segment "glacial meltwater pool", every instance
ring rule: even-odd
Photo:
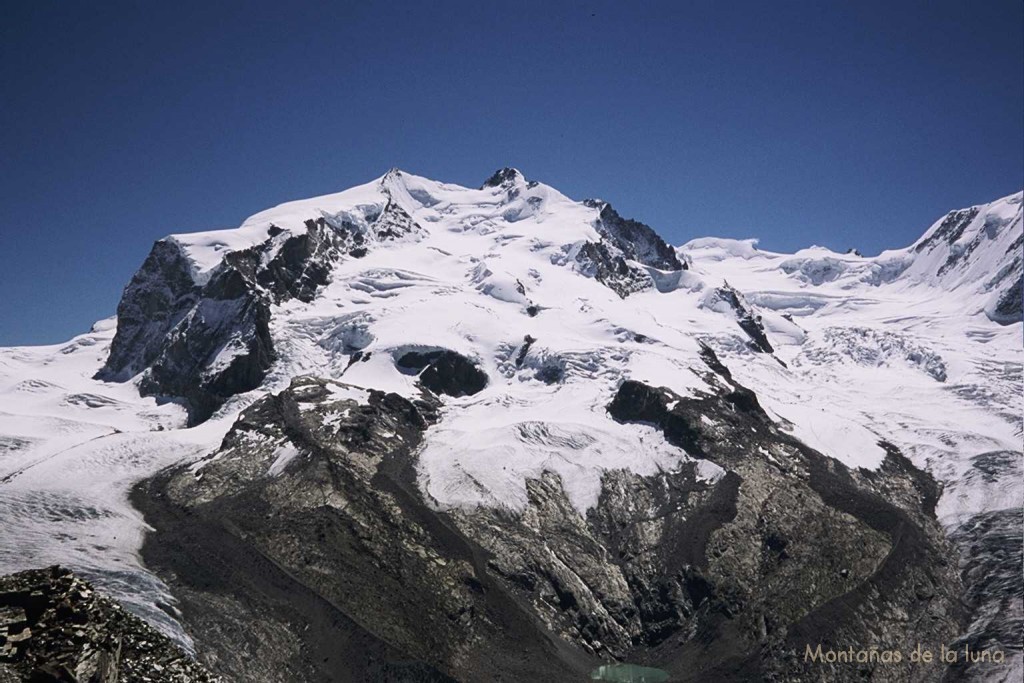
[[[591,680],[615,683],[663,683],[668,680],[668,673],[660,669],[630,664],[614,664],[610,665],[602,665],[590,673]]]

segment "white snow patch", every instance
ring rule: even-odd
[[[267,475],[271,477],[276,477],[283,473],[287,466],[301,453],[296,447],[290,443],[285,443],[278,448],[274,453],[275,459],[268,470]]]

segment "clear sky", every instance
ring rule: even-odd
[[[872,253],[910,243],[946,210],[988,201],[1021,189],[1024,179],[1024,19],[1021,0],[835,1],[513,2],[157,2],[5,0],[0,25],[0,345],[58,342],[113,313],[121,291],[156,239],[173,232],[229,227],[265,207],[366,182],[394,166],[436,179],[475,186],[507,164],[576,198],[601,197],[677,244],[699,236],[759,237],[765,249],[792,250],[813,244]]]

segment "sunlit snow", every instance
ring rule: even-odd
[[[58,562],[82,571],[186,644],[187,637],[157,603],[171,600],[163,586],[143,568],[137,554],[146,525],[126,500],[131,484],[173,463],[192,461],[215,450],[238,412],[262,394],[283,389],[296,374],[315,374],[360,387],[418,396],[416,377],[395,366],[406,352],[450,349],[473,359],[489,377],[488,387],[474,396],[445,400],[440,423],[429,429],[417,463],[421,490],[439,507],[503,506],[515,510],[525,505],[525,480],[555,471],[580,512],[595,504],[602,472],[619,467],[646,475],[690,461],[650,426],[617,424],[605,412],[616,388],[627,377],[670,389],[683,397],[706,389],[700,343],[711,344],[738,382],[754,389],[764,407],[794,436],[851,467],[877,468],[885,454],[878,441],[889,441],[947,485],[938,512],[951,525],[973,512],[1021,505],[1021,481],[964,478],[975,456],[996,450],[1022,454],[1021,326],[992,323],[987,281],[1021,228],[1020,193],[981,208],[958,242],[890,251],[872,259],[815,248],[788,255],[760,251],[755,240],[699,239],[679,247],[692,269],[682,273],[651,271],[652,288],[625,298],[577,270],[572,256],[586,240],[597,241],[596,209],[569,199],[552,188],[516,177],[511,187],[464,188],[394,171],[376,181],[336,194],[284,204],[255,215],[233,230],[176,235],[198,283],[206,280],[226,253],[264,241],[271,226],[298,234],[308,219],[362,216],[395,200],[422,229],[398,243],[378,244],[362,258],[343,259],[311,305],[292,300],[274,308],[271,329],[279,359],[261,389],[235,398],[200,428],[185,429],[182,407],[139,397],[135,382],[109,383],[91,379],[104,362],[115,328],[111,319],[64,345],[0,349],[0,573]],[[759,313],[775,354],[753,353],[729,309],[703,305],[710,291],[728,281]],[[298,451],[283,445],[267,475],[283,477]],[[336,398],[368,399],[365,391],[335,388]],[[720,477],[721,469],[702,461],[697,469],[704,478]],[[228,343],[214,362],[229,363],[236,350]]]

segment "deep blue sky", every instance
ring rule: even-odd
[[[761,238],[764,249],[791,250],[814,243],[873,252],[910,243],[945,210],[1007,195],[1024,185],[1024,20],[1021,0],[838,2],[400,2],[88,2],[4,0],[0,38],[0,344],[59,342],[114,312],[121,290],[156,239],[173,232],[236,226],[247,215],[282,201],[335,191],[371,179],[393,166],[433,178],[476,186],[499,166],[512,165],[576,198],[599,196],[678,243],[707,234]]]

